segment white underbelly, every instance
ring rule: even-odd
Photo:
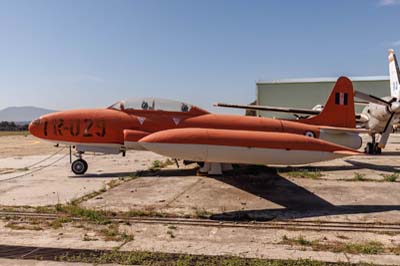
[[[231,163],[254,164],[294,165],[304,164],[335,159],[345,156],[340,154],[324,151],[294,150],[278,149],[243,147],[218,145],[196,144],[146,143],[141,143],[141,145],[147,149],[159,154],[170,157],[188,160],[210,162]]]

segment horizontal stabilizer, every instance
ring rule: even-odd
[[[367,129],[361,128],[352,128],[336,127],[324,126],[320,126],[320,129],[322,129],[325,131],[332,133],[347,133],[345,132],[352,133],[367,133],[371,132]]]

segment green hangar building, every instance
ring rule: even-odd
[[[256,82],[256,105],[288,107],[311,109],[317,105],[324,105],[334,86],[337,78],[305,78],[303,79],[289,79],[266,81],[261,80]],[[389,96],[390,94],[390,84],[388,76],[367,76],[363,77],[349,77],[353,84],[353,89],[380,97]],[[293,114],[264,111],[257,111],[256,115],[258,116],[282,118],[292,119],[294,118]],[[363,105],[356,105],[356,112],[361,112],[364,107]]]

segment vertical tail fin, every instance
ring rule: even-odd
[[[340,77],[337,81],[323,109],[320,114],[310,118],[306,119],[300,121],[304,123],[310,124],[330,126],[351,128],[355,128],[355,120],[354,97],[354,93],[352,83],[347,77]]]
[[[400,86],[399,82],[400,76],[400,72],[396,56],[393,49],[389,49],[388,52],[389,67],[390,83],[390,87],[391,95],[392,97],[397,99],[398,101],[400,98]]]

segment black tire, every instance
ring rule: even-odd
[[[374,154],[381,154],[382,153],[382,149],[378,146],[378,143],[376,143],[374,149]]]
[[[81,175],[85,174],[88,168],[88,165],[86,161],[82,159],[77,159],[72,163],[71,168],[72,172],[77,175]]]
[[[203,162],[197,162],[198,166],[202,168],[202,166],[203,168],[205,163]]]
[[[365,153],[368,154],[374,154],[374,147],[372,143],[371,142],[367,143],[367,144],[365,148]]]

